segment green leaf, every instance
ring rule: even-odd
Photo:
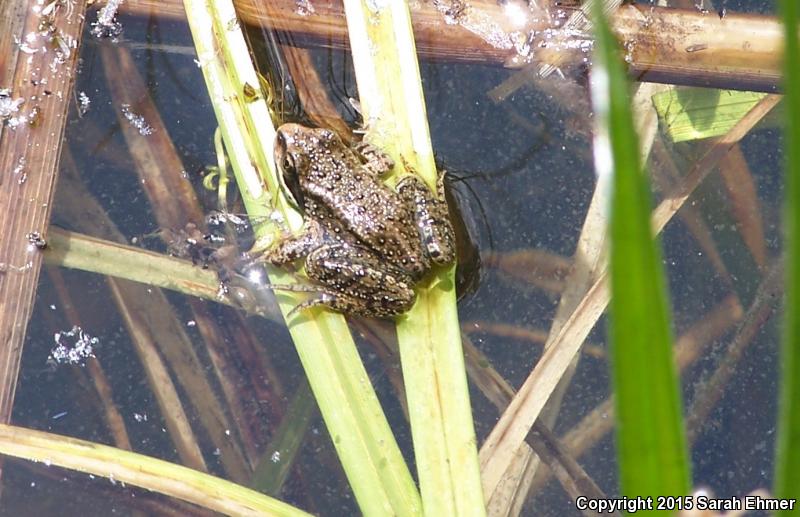
[[[754,92],[691,87],[674,87],[653,96],[652,100],[664,130],[673,142],[678,142],[701,139],[724,135],[767,94]]]
[[[659,249],[654,242],[650,222],[651,198],[646,177],[639,162],[639,148],[631,117],[629,88],[616,42],[601,11],[595,8],[596,49],[592,77],[592,94],[598,128],[595,144],[595,161],[598,175],[613,174],[611,226],[611,288],[610,341],[612,361],[612,375],[617,413],[616,441],[622,494],[629,497],[684,496],[689,494],[689,467],[682,422],[679,385],[673,362],[666,291]]]
[[[786,195],[784,217],[786,244],[785,275],[786,299],[784,313],[784,332],[781,356],[781,386],[779,408],[774,493],[776,497],[800,499],[800,349],[800,275],[800,50],[798,46],[798,0],[781,0],[780,5],[785,28],[784,79],[786,125],[784,138]],[[796,504],[794,510],[779,511],[779,515],[797,515],[800,511]]]

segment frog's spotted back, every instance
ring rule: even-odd
[[[382,182],[379,177],[393,166],[392,161],[378,149],[360,144],[351,149],[331,130],[309,128],[296,124],[285,124],[279,128],[275,144],[275,160],[281,172],[283,182],[303,212],[306,223],[304,232],[300,236],[286,238],[266,253],[265,259],[276,264],[285,262],[288,248],[294,258],[305,257],[306,272],[311,279],[325,288],[323,297],[303,305],[308,306],[323,304],[339,311],[379,317],[388,317],[403,313],[412,305],[415,298],[412,286],[428,272],[432,264],[446,264],[454,261],[454,240],[445,202],[438,200],[422,181],[412,175],[402,180],[396,192]]]

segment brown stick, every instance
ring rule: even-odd
[[[782,29],[779,20],[774,17],[744,14],[729,14],[721,18],[715,13],[703,13],[693,10],[640,7],[630,5],[621,7],[613,18],[613,28],[629,53],[632,75],[643,81],[772,92],[777,91],[781,75]]]
[[[722,19],[715,13],[705,13],[694,10],[632,5],[623,5],[612,15],[612,25],[628,55],[631,73],[637,80],[666,83],[773,92],[778,88],[782,47],[781,25],[776,17],[748,14],[728,13]],[[451,19],[450,25],[431,2],[418,2],[412,13],[417,49],[421,58],[512,66],[526,66],[531,55],[537,61],[547,53],[535,52],[521,58],[515,43],[551,27],[547,13],[533,11],[512,1],[500,3],[493,0],[472,0],[465,13]],[[297,45],[347,48],[345,21],[341,2],[337,0],[314,1],[314,14],[298,13],[295,0],[269,0],[276,15],[267,17],[259,12],[256,0],[238,0],[235,5],[244,23],[264,26],[292,33]],[[177,0],[131,0],[122,4],[122,10],[141,15],[155,14],[173,18],[183,18],[182,3]],[[529,13],[528,20],[518,26],[508,7],[512,4],[520,13]],[[561,58],[566,51],[550,51],[561,61],[579,63],[585,54],[575,53],[569,61]],[[588,41],[590,34],[576,36]],[[562,37],[557,45],[568,46]]]
[[[0,87],[10,88],[12,98],[26,99],[18,111],[28,118],[14,129],[6,127],[0,137],[0,212],[0,294],[0,409],[0,422],[8,422],[11,414],[25,333],[31,313],[42,260],[40,249],[30,244],[28,235],[32,232],[46,233],[50,212],[70,94],[73,84],[80,37],[83,25],[84,1],[76,1],[68,6],[60,3],[51,14],[39,15],[31,9],[38,2],[21,0],[16,2],[4,2],[0,10],[4,14],[16,14],[18,23],[10,19],[0,21],[0,49],[12,53],[18,49],[14,37],[26,42],[26,35],[37,35],[28,45],[34,48],[51,45],[57,40],[65,44],[57,51],[36,52],[9,59],[14,66],[5,66],[6,53],[0,66]],[[38,29],[45,17],[53,30],[51,43],[46,42]]]

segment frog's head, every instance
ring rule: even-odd
[[[302,210],[304,203],[303,180],[307,178],[316,159],[338,139],[337,135],[328,129],[316,128],[309,128],[299,124],[291,123],[285,123],[278,128],[274,145],[274,159],[279,172],[279,176],[285,193],[291,195],[292,200],[298,209]]]

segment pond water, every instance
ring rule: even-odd
[[[130,326],[147,329],[156,354],[165,359],[191,428],[210,472],[247,484],[250,467],[235,451],[255,462],[262,457],[296,394],[305,390],[304,374],[284,323],[171,292],[129,291],[88,272],[48,267],[42,274],[34,315],[28,330],[12,422],[17,425],[109,444],[116,443],[96,384],[100,365],[133,450],[175,462],[182,461],[142,360],[144,354],[130,338]],[[594,189],[589,95],[585,73],[555,74],[539,85],[521,87],[502,102],[494,102],[487,93],[516,73],[493,63],[460,63],[432,60],[420,63],[432,141],[438,162],[450,175],[482,262],[477,289],[464,295],[457,307],[465,337],[513,387],[520,387],[542,353],[542,342],[554,317]],[[136,173],[149,151],[135,148],[119,85],[143,83],[154,109],[146,115],[130,107],[131,116],[143,116],[144,137],[171,143],[149,166],[163,168],[165,154],[174,153],[172,176],[185,177],[194,188],[201,213],[219,210],[216,192],[203,187],[203,178],[218,159],[213,145],[216,122],[186,24],[180,20],[124,13],[117,18],[124,30],[115,41],[84,35],[76,88],[90,100],[86,113],[71,108],[53,225],[108,239],[112,222],[127,243],[166,253],[160,225],[165,207],[153,208],[150,190],[160,188]],[[673,333],[685,340],[695,339],[705,347],[682,372],[685,407],[709,389],[706,380],[724,357],[737,331],[736,318],[749,308],[759,284],[781,249],[781,134],[774,124],[766,123],[749,132],[725,164],[728,177],[713,172],[664,231],[661,239],[673,314]],[[771,484],[776,410],[778,318],[774,316],[758,327],[742,352],[720,396],[697,425],[692,447],[694,485],[711,490],[718,497],[740,497]],[[0,513],[10,515],[194,514],[203,512],[171,503],[168,499],[87,475],[14,460],[6,462]],[[296,459],[278,498],[318,515],[351,515],[359,512],[323,421],[313,412]],[[567,436],[610,395],[604,316],[592,330],[553,426],[556,436]],[[353,334],[396,437],[414,472],[410,431],[396,392],[399,363],[359,325]],[[308,55],[331,101],[352,127],[359,122],[348,99],[358,97],[349,53],[312,46]],[[601,432],[577,459],[605,494],[619,494],[612,432]],[[579,515],[571,499],[551,476],[536,486],[522,506],[521,515]],[[48,363],[58,335],[77,326],[91,338],[97,365]],[[481,444],[498,419],[499,410],[473,385],[471,393],[476,433]],[[706,149],[707,140],[665,145],[665,149],[683,175]],[[771,14],[772,1],[727,1],[726,10]],[[173,311],[161,320],[135,321],[143,302]],[[206,388],[223,413],[225,426],[209,426]],[[127,318],[117,306],[114,289],[133,299]],[[601,410],[592,422],[598,427],[612,417]],[[652,169],[666,175],[663,157]],[[747,197],[750,177],[757,198]],[[171,227],[171,240],[183,228]],[[286,118],[302,118],[297,110]]]

